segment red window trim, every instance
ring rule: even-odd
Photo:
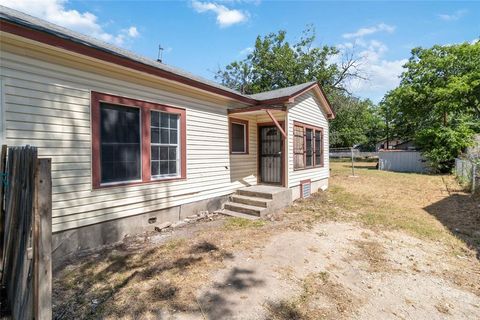
[[[249,154],[249,122],[250,121],[236,118],[229,118],[229,148],[230,154],[237,155],[242,155]],[[232,123],[235,123],[245,125],[245,152],[233,152],[232,149]]]
[[[304,131],[304,148],[306,145],[306,140],[305,129],[312,129],[314,134],[313,135],[313,164],[314,165],[306,167],[306,154],[305,147],[303,153],[305,167],[301,168],[295,168],[295,153],[296,147],[295,142],[295,138],[293,139],[294,145],[293,152],[292,152],[294,159],[293,163],[294,165],[294,171],[305,170],[324,167],[324,156],[325,158],[324,149],[324,128],[311,125],[297,121],[294,121],[293,124],[294,127],[293,134],[295,134],[295,127],[302,127]],[[315,131],[320,131],[322,144],[320,149],[321,157],[321,163],[317,165],[315,158]]]
[[[185,109],[134,99],[91,91],[91,98],[92,143],[92,185],[94,189],[113,187],[128,185],[134,185],[167,181],[186,179],[186,113]],[[115,183],[101,184],[100,137],[100,102],[138,108],[140,109],[141,133],[142,138],[141,143],[141,164],[142,172],[141,181],[123,182]],[[150,110],[156,110],[180,115],[180,150],[181,154],[180,159],[180,176],[169,178],[151,178],[150,162],[151,158],[150,144],[151,140],[150,125]]]

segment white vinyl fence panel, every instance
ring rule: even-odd
[[[418,151],[379,151],[379,169],[381,170],[399,172],[409,172],[424,173],[430,171],[425,160]]]
[[[478,190],[478,185],[477,180],[480,180],[478,169],[477,165],[472,161],[466,159],[462,159],[456,158],[455,161],[455,175],[461,179],[461,180],[466,182],[471,188],[472,194],[477,188]]]

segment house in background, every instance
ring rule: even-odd
[[[334,115],[329,103],[318,84],[314,82],[248,96],[178,69],[149,59],[7,8],[0,7],[1,126],[2,142],[11,146],[28,144],[38,147],[40,157],[52,157],[54,258],[76,251],[120,240],[126,235],[140,232],[150,227],[149,222],[176,221],[200,210],[216,210],[224,207],[231,213],[260,215],[278,204],[327,187],[329,175],[328,122]]]

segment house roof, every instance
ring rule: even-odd
[[[297,85],[292,86],[264,92],[259,93],[250,95],[247,96],[257,100],[268,100],[281,98],[288,97],[292,96],[318,83],[315,81],[311,81],[313,82],[309,82]]]
[[[321,90],[317,82],[312,82],[251,95],[246,95],[225,86],[175,67],[164,64],[88,36],[81,34],[7,7],[0,6],[0,30],[57,47],[134,69],[158,76],[240,101],[252,106],[289,102],[297,95],[315,87]],[[327,105],[328,113],[334,115],[331,107],[322,90]]]

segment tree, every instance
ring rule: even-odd
[[[402,75],[400,85],[385,96],[381,104],[381,108],[384,115],[389,115],[389,128],[398,137],[414,139],[419,147],[424,150],[424,154],[434,168],[439,171],[447,171],[452,167],[454,158],[464,149],[471,144],[473,134],[480,131],[480,41],[475,43],[466,43],[455,45],[442,46],[438,45],[428,49],[418,48],[413,49],[411,57],[405,66],[406,70]]]
[[[286,31],[281,31],[269,34],[263,37],[257,36],[253,52],[242,61],[234,61],[222,69],[218,70],[215,77],[224,85],[246,94],[250,94],[272,90],[312,81],[317,81],[328,92],[335,90],[347,91],[345,82],[354,78],[363,78],[358,66],[358,61],[351,52],[340,52],[337,48],[330,46],[315,47],[314,42],[316,37],[315,30],[309,26],[304,32],[300,40],[292,45],[286,39]],[[330,63],[337,60],[337,63]]]
[[[245,94],[251,94],[304,83],[312,81],[318,81],[329,98],[336,113],[336,119],[332,122],[330,142],[332,146],[349,146],[361,144],[368,148],[375,144],[380,138],[377,127],[382,126],[376,109],[370,100],[363,101],[350,95],[345,84],[352,79],[364,79],[359,68],[359,62],[353,51],[341,51],[332,46],[315,47],[315,30],[310,27],[304,31],[300,40],[292,45],[286,39],[286,31],[281,31],[256,38],[253,52],[241,61],[234,61],[218,71],[215,78],[223,83],[222,84]]]
[[[330,131],[330,145],[333,147],[350,147],[356,145],[360,145],[363,150],[374,150],[377,142],[383,138],[384,124],[376,106],[369,100],[363,100],[347,95],[337,94],[331,97],[331,102],[336,111],[336,118],[331,122]]]

